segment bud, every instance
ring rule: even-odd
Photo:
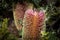
[[[14,20],[17,30],[21,30],[22,28],[22,21],[25,13],[24,13],[26,6],[26,4],[23,4],[17,3],[13,11],[13,14]]]

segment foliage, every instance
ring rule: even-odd
[[[1,21],[0,22],[1,22],[0,31],[0,40],[17,40],[17,37],[16,37],[8,31],[8,19],[6,18]]]
[[[59,40],[59,38],[57,37],[55,32],[53,31],[51,31],[44,34],[47,34],[43,36],[43,40]]]

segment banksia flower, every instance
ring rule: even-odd
[[[15,21],[15,24],[18,30],[21,30],[22,29],[23,31],[22,31],[22,38],[23,40],[43,40],[41,39],[41,32],[43,28],[43,25],[44,25],[44,20],[45,20],[45,12],[43,10],[38,11],[38,10],[33,9],[33,4],[29,4],[28,8],[27,6],[26,7],[27,9],[25,9],[25,7],[23,7],[23,5],[20,4],[17,4],[17,5],[14,11],[13,11],[13,15],[14,15],[14,21]],[[20,22],[20,21],[23,21],[23,22]],[[24,9],[25,9],[25,10]],[[23,26],[23,27],[22,27]]]
[[[32,6],[31,8],[28,8],[25,12],[25,13],[23,21],[23,25],[22,38],[24,40],[41,40],[41,31],[43,28],[45,16],[45,13],[41,10],[39,11],[33,10]]]
[[[17,29],[20,30],[21,30],[22,26],[22,21],[24,16],[24,12],[25,10],[26,4],[22,3],[24,4],[17,3],[15,8],[13,10],[13,15],[15,24]]]

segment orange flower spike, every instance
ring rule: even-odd
[[[23,35],[22,36],[23,40],[41,40],[41,31],[43,28],[45,16],[44,12],[43,12],[41,9],[39,13],[38,11],[31,9],[33,8],[28,8],[25,12],[24,18],[23,21],[23,29],[22,33]]]
[[[24,20],[23,25],[23,37],[28,38],[26,37],[31,38],[33,38],[31,39],[36,38],[34,40],[39,38],[41,34],[40,34],[43,27],[42,27],[44,23],[44,20],[45,16],[43,15],[45,15],[43,11],[41,11],[39,12],[32,9],[27,9],[29,10],[26,10],[24,18],[23,22]]]
[[[23,27],[22,36],[23,40],[26,38],[28,38],[25,40],[27,40],[27,39],[32,37],[31,34],[33,22],[33,8],[32,10],[33,6],[34,5],[29,4],[28,8],[25,12],[24,18],[23,21]]]

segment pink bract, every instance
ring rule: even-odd
[[[42,20],[46,19],[45,18],[45,12],[41,10],[39,13],[39,18]]]
[[[29,9],[24,12],[26,13],[34,15],[33,14],[33,10],[31,9]]]
[[[39,12],[39,16],[42,17],[44,16],[44,12],[42,10]]]

